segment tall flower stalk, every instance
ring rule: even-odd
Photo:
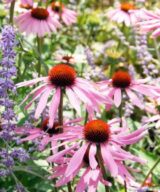
[[[13,101],[9,98],[9,93],[16,93],[16,89],[13,81],[12,78],[16,76],[15,58],[16,56],[14,49],[16,45],[15,34],[14,29],[10,26],[5,26],[2,31],[1,47],[2,51],[2,60],[0,64],[0,78],[1,76],[0,85],[1,85],[0,92],[0,104],[3,108],[4,109],[1,115],[2,120],[2,124],[1,126],[2,130],[0,135],[5,141],[9,141],[12,140],[13,134],[14,136],[15,120],[16,120],[14,111],[13,109],[14,105]]]
[[[41,73],[42,59],[41,55],[42,53],[43,39],[42,37],[38,37],[37,35],[37,47],[39,55],[38,56],[38,60],[37,69],[38,75],[40,78]]]
[[[14,112],[14,103],[12,99],[10,99],[10,93],[15,94],[16,94],[16,89],[13,81],[12,78],[16,76],[16,69],[15,64],[16,54],[14,49],[16,45],[15,31],[14,30],[12,26],[5,26],[2,30],[1,46],[2,54],[2,60],[0,64],[0,104],[2,111],[0,116],[1,120],[1,125],[0,138],[3,142],[4,143],[3,147],[5,148],[1,147],[0,152],[0,163],[3,165],[0,171],[0,176],[5,176],[9,174],[14,175],[13,171],[12,169],[14,165],[16,160],[23,162],[29,157],[25,150],[22,148],[11,148],[9,144],[12,141],[17,141],[18,137],[15,137],[16,120],[16,116]]]

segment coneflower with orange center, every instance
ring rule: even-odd
[[[45,8],[39,7],[35,7],[37,8],[32,8],[32,9],[27,11],[27,12],[21,14],[17,17],[16,17],[15,21],[18,27],[21,32],[26,32],[26,34],[33,34],[39,36],[37,37],[42,37],[53,32],[56,32],[58,27],[59,29],[61,26],[61,25],[57,19],[51,16],[51,14],[49,10]]]
[[[74,23],[76,23],[76,20],[77,16],[76,12],[67,8],[66,7],[64,4],[58,1],[54,1],[56,2],[52,2],[49,9],[52,13],[54,16],[55,17],[58,19],[62,19],[63,22],[68,26]]]
[[[128,98],[131,100],[132,104],[142,109],[144,108],[144,104],[141,101],[137,94],[141,94],[148,97],[155,98],[160,96],[160,88],[149,84],[147,79],[143,79],[135,80],[137,79],[132,79],[131,75],[126,71],[122,70],[119,70],[115,72],[110,80],[99,82],[98,84],[100,88],[104,95],[108,96],[112,99],[113,99],[116,106],[117,107],[119,107],[122,101],[122,94],[127,94]]]
[[[142,127],[139,129],[131,133],[128,132],[128,128],[124,119],[122,117],[122,127],[120,127],[121,119],[113,119],[107,122],[100,119],[91,120],[87,122],[84,126],[80,125],[76,126],[70,126],[65,132],[62,137],[52,138],[52,140],[57,141],[57,139],[61,139],[63,143],[66,139],[67,136],[68,142],[64,145],[70,146],[65,149],[47,158],[47,161],[50,162],[56,163],[64,158],[65,165],[61,164],[59,165],[62,170],[61,174],[59,174],[59,181],[57,182],[57,186],[61,186],[65,184],[75,177],[82,167],[87,170],[81,178],[76,190],[78,192],[85,190],[88,186],[85,178],[87,171],[95,170],[99,171],[96,173],[100,176],[95,179],[97,183],[94,188],[95,192],[99,181],[108,186],[111,184],[105,178],[103,173],[105,169],[114,177],[120,176],[129,186],[133,181],[133,177],[132,177],[124,164],[125,159],[126,160],[138,162],[143,164],[145,161],[136,156],[132,155],[131,153],[124,150],[126,145],[130,145],[136,143],[141,139],[142,139],[147,132],[146,127]],[[56,170],[51,177],[56,177],[58,173]],[[77,145],[74,143],[81,144],[77,150]],[[99,154],[101,154],[101,162],[99,160]],[[72,156],[66,159],[69,153]],[[104,170],[102,170],[101,163],[103,164]],[[125,178],[127,174],[127,179]]]
[[[58,121],[55,121],[52,127],[49,127],[49,118],[47,118],[43,120],[40,127],[31,127],[33,128],[27,127],[29,128],[23,127],[17,127],[15,131],[16,133],[17,134],[23,136],[23,137],[21,140],[21,142],[25,142],[30,141],[35,142],[33,141],[38,140],[39,142],[39,149],[40,151],[44,150],[49,143],[50,143],[51,147],[51,149],[57,147],[59,140],[59,139],[53,141],[52,138],[56,138],[61,136],[62,132],[62,127],[59,123]],[[64,129],[71,124],[73,125],[74,124],[77,122],[81,121],[81,119],[76,119],[72,120],[64,121],[63,126]],[[55,150],[52,151],[55,152]],[[66,138],[67,140],[67,137]]]
[[[84,107],[88,112],[91,119],[94,115],[94,111],[99,111],[99,106],[105,102],[111,105],[111,99],[107,99],[107,97],[104,97],[97,89],[94,83],[86,80],[77,76],[77,74],[74,68],[65,64],[59,64],[55,66],[54,66],[50,69],[47,77],[42,77],[32,80],[20,83],[17,84],[17,87],[30,86],[35,84],[39,82],[42,82],[42,84],[33,90],[31,92],[24,100],[23,102],[25,102],[31,95],[32,99],[24,109],[28,109],[35,100],[39,99],[39,100],[35,113],[35,118],[39,118],[47,103],[50,97],[50,95],[54,93],[54,95],[52,98],[49,109],[49,126],[51,127],[53,126],[57,111],[60,103],[61,91],[65,92],[69,100],[69,101],[73,107],[77,112],[80,116],[81,110],[81,103],[84,103]]]
[[[117,4],[117,6],[114,10],[110,10],[108,13],[108,17],[113,21],[117,22],[118,23],[123,23],[127,26],[131,26],[135,24],[138,20],[138,16],[143,13],[142,12],[141,10],[136,8],[134,4],[126,2],[122,3]]]

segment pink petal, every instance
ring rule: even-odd
[[[39,133],[35,134],[34,134],[27,137],[23,139],[21,139],[22,143],[24,141],[28,141],[33,140],[39,137],[40,136],[42,135]]]
[[[46,88],[46,84],[43,84],[39,86],[32,90],[25,98],[20,104],[20,107],[26,100],[27,102],[27,99],[33,94],[37,94],[35,95],[42,93],[40,92]]]
[[[40,143],[40,145],[44,146],[44,147],[50,142],[49,139],[50,138],[47,134],[45,137],[44,136]]]
[[[88,147],[89,143],[85,143],[87,144],[82,145],[82,147],[75,153],[71,159],[69,164],[66,170],[65,175],[68,176],[72,174],[79,166],[82,162],[83,160],[84,155]]]
[[[128,140],[126,139],[131,139],[136,137],[143,133],[147,130],[145,127],[143,127],[133,132],[128,134],[128,135],[121,136],[118,138],[122,138]]]
[[[97,152],[97,148],[95,144],[91,144],[90,146],[89,155],[89,163],[92,169],[96,169],[96,168],[98,164],[95,157]]]
[[[35,84],[41,81],[44,81],[48,79],[48,77],[40,77],[35,79],[27,81],[25,81],[17,84],[15,85],[19,88],[20,87],[26,86],[30,86]]]
[[[130,98],[134,105],[135,105],[142,109],[144,108],[144,106],[140,101],[140,99],[136,96],[137,95],[130,90],[131,89],[126,89],[126,92],[129,98]]]
[[[89,172],[89,167],[88,170],[87,168],[81,177],[76,187],[76,191],[74,192],[84,192],[85,188],[86,188],[86,184],[84,180],[85,175]]]
[[[75,145],[72,146],[61,151],[57,153],[56,154],[49,157],[47,159],[48,162],[55,162],[53,161],[60,159],[58,158],[62,158],[66,153],[67,155],[67,151],[68,152],[75,148],[77,146]]]
[[[52,127],[54,123],[54,121],[58,107],[60,102],[60,98],[61,92],[60,88],[57,88],[56,92],[52,99],[49,109],[49,127]]]
[[[153,122],[160,119],[160,115],[156,115],[152,117],[147,119],[145,122],[146,123]]]
[[[79,99],[85,103],[92,105],[91,101],[90,100],[83,91],[82,91],[75,86],[72,87],[73,90],[79,98]]]
[[[72,106],[75,108],[79,116],[81,113],[80,102],[76,95],[72,90],[73,89],[67,88],[66,91],[66,93]]]
[[[111,174],[113,177],[117,176],[118,172],[118,168],[115,162],[109,149],[107,145],[103,145],[102,143],[101,148],[101,153],[105,164],[109,170]]]
[[[121,89],[116,89],[114,95],[114,102],[117,108],[118,107],[119,107],[121,103]]]
[[[153,98],[154,96],[155,98],[155,93],[152,91],[155,91],[151,89],[153,88],[149,88],[142,86],[144,85],[135,85],[130,88],[140,93]]]
[[[35,117],[37,120],[40,116],[40,115],[43,111],[47,104],[48,98],[52,90],[52,87],[48,87],[45,91],[40,98],[38,105],[35,112]]]

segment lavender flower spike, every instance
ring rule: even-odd
[[[14,104],[12,100],[8,97],[10,92],[14,93],[16,91],[13,80],[12,79],[16,74],[15,60],[16,54],[14,50],[16,43],[15,34],[14,30],[12,26],[5,26],[2,30],[1,40],[0,47],[1,45],[2,55],[2,59],[0,63],[0,106],[2,106],[3,111],[1,115],[1,127],[2,131],[0,133],[0,137],[6,141],[8,141],[12,140],[14,134],[15,122],[15,115],[13,109]]]

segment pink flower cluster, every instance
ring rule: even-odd
[[[158,9],[155,11],[148,10],[140,8],[137,8],[134,4],[126,2],[124,3],[120,3],[116,4],[116,9],[112,10],[109,10],[107,16],[108,14],[109,19],[118,23],[123,23],[127,26],[138,27],[140,32],[144,34],[145,33],[152,32],[151,38],[155,38],[159,36],[160,36],[160,9]]]
[[[160,87],[155,86],[153,82],[149,82],[148,79],[133,79],[127,70],[118,69],[110,79],[95,83],[78,76],[77,69],[69,65],[69,58],[68,62],[55,65],[48,71],[48,76],[36,78],[31,80],[18,83],[16,88],[34,86],[34,89],[26,96],[21,105],[30,100],[25,107],[27,111],[36,100],[35,119],[40,119],[44,110],[48,105],[48,117],[44,120],[39,128],[30,128],[26,129],[22,127],[17,128],[17,134],[23,135],[21,142],[39,140],[39,151],[45,150],[47,146],[50,146],[51,155],[47,158],[48,162],[54,164],[51,171],[50,179],[56,179],[56,186],[59,187],[65,185],[73,180],[80,172],[81,176],[77,183],[75,190],[77,192],[82,192],[87,190],[91,192],[96,192],[99,182],[110,188],[112,184],[108,179],[109,175],[128,188],[135,187],[139,187],[139,185],[134,179],[129,170],[138,171],[128,166],[127,161],[143,164],[147,161],[127,151],[127,146],[137,143],[146,135],[148,128],[147,123],[154,121],[158,121],[158,127],[160,115],[156,114],[150,119],[145,121],[145,124],[135,131],[130,130],[125,119],[121,116],[120,118],[116,118],[106,121],[97,118],[96,114],[101,112],[102,108],[108,110],[113,106],[121,110],[121,107],[125,101],[123,96],[127,96],[131,103],[142,110],[146,107],[144,101],[141,100],[141,96],[151,99],[155,101],[159,101],[160,95]],[[62,27],[61,20],[68,26],[76,22],[76,12],[67,8],[60,2],[52,2],[47,8],[35,6],[33,2],[23,1],[26,5],[29,3],[30,9],[25,11],[16,18],[15,21],[21,32],[26,32],[26,34],[33,34],[42,37],[53,32]],[[130,3],[122,3],[117,5],[117,9],[109,11],[108,15],[111,20],[119,23],[123,23],[127,26],[138,26],[142,32],[154,31],[152,37],[157,37],[160,33],[160,11],[154,13],[150,11],[139,9],[134,5]],[[75,113],[79,117],[71,120],[66,118],[63,123],[63,102],[70,103]],[[85,113],[86,113],[86,120],[80,117]]]
[[[30,141],[36,139],[40,141],[39,149],[44,150],[46,146],[50,143],[52,155],[46,159],[49,162],[54,163],[54,167],[50,179],[58,179],[56,185],[57,187],[65,185],[69,182],[83,170],[82,176],[78,182],[75,192],[78,192],[87,190],[94,192],[96,191],[99,181],[108,187],[112,185],[107,179],[106,172],[122,184],[126,183],[128,187],[133,186],[137,188],[138,184],[134,179],[130,173],[131,168],[125,165],[125,161],[131,161],[145,164],[144,160],[130,153],[125,150],[126,146],[136,143],[144,137],[147,132],[147,124],[135,131],[131,132],[130,131],[124,118],[113,119],[107,122],[104,121],[95,117],[95,112],[100,112],[100,106],[106,106],[107,109],[113,106],[119,107],[123,101],[123,95],[127,95],[133,104],[134,105],[142,109],[144,108],[144,103],[140,103],[139,94],[143,94],[145,96],[157,100],[160,96],[160,88],[148,83],[146,79],[134,80],[127,71],[121,70],[116,71],[110,80],[95,83],[78,77],[75,69],[67,64],[57,64],[50,69],[47,77],[42,77],[17,84],[17,87],[32,86],[39,82],[42,82],[39,86],[33,89],[26,97],[22,103],[26,102],[30,98],[31,98],[30,102],[26,105],[25,109],[31,107],[33,102],[38,99],[37,107],[35,111],[35,118],[38,119],[49,101],[49,115],[40,128],[29,129],[17,128],[17,134],[28,135],[21,141]],[[82,118],[63,122],[61,120],[57,121],[57,111],[60,110],[62,98],[67,96],[67,98],[80,117],[82,114],[81,105],[82,103],[88,114],[88,120],[82,125]],[[51,101],[49,97],[53,94]]]

